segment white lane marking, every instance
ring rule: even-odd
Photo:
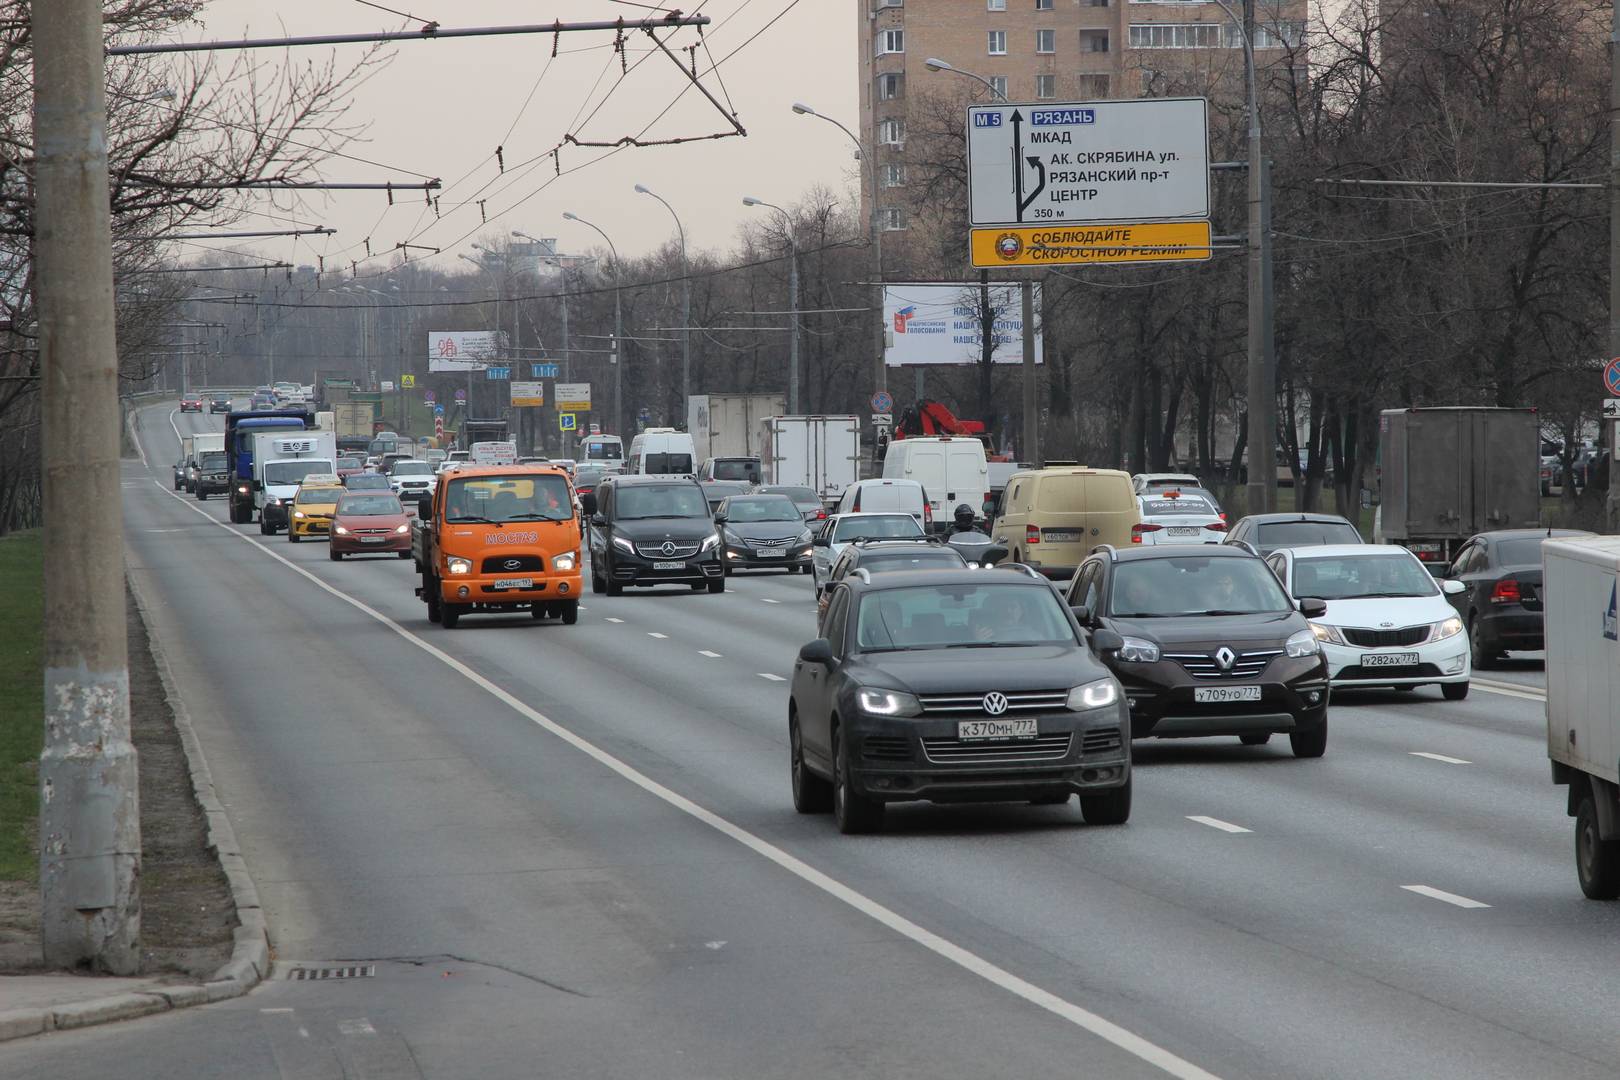
[[[711,950],[717,951],[723,948],[728,942],[724,940],[717,940],[713,941],[705,942],[705,947]]]
[[[292,1013],[294,1009],[286,1007],[280,1007],[276,1008],[259,1008],[260,1013],[277,1014]]]
[[[702,823],[874,921],[987,982],[1078,1027],[1179,1080],[1220,1080],[1216,1075],[1085,1008],[1045,990],[911,920],[814,867],[781,848],[656,781],[619,758],[539,712],[497,684],[361,600],[356,599],[261,543],[192,505],[154,480],[154,486],[226,533],[255,548],[331,596],[372,618],[539,727],[673,808]]]
[[[338,1031],[345,1036],[377,1035],[375,1030],[368,1018],[357,1018],[359,1019],[339,1021]]]
[[[1236,834],[1243,833],[1251,833],[1252,830],[1211,817],[1199,815],[1189,815],[1188,820],[1214,828],[1224,832]]]
[[[759,677],[770,681],[783,682],[787,680],[784,677],[770,673],[758,673]]]
[[[1466,909],[1478,909],[1489,908],[1491,905],[1452,893],[1447,892],[1423,885],[1402,885],[1401,889]]]
[[[606,617],[604,621],[616,624],[623,624],[624,620],[619,618],[611,617]]]
[[[708,658],[722,658],[722,654],[707,650],[698,650],[699,654]]]
[[[775,604],[779,604],[781,601],[775,599],[767,598],[762,598],[762,603]]]
[[[648,632],[648,636],[657,639],[667,639],[667,635],[657,632]]]
[[[1544,689],[1528,686],[1490,681],[1471,678],[1470,683],[1472,687],[1483,692],[1534,701],[1546,701],[1546,693]]]
[[[1410,756],[1415,756],[1453,765],[1464,765],[1471,764],[1471,761],[1445,755],[1429,752],[1409,752]]]

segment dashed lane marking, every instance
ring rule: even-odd
[[[1491,905],[1452,893],[1443,891],[1426,885],[1402,885],[1401,889],[1465,909],[1488,909]]]
[[[780,682],[786,681],[785,677],[770,673],[758,673],[761,678],[771,681]]]
[[[648,636],[657,639],[667,639],[668,636],[662,633],[656,632],[648,632]]]
[[[778,600],[770,598],[762,598],[762,603],[774,604],[778,604],[782,602]]]
[[[623,624],[624,620],[619,618],[611,617],[606,617],[604,621],[616,624]]]
[[[708,650],[698,650],[699,654],[708,658],[722,658],[722,654]]]
[[[1448,764],[1457,765],[1467,765],[1472,763],[1467,760],[1430,752],[1415,752],[1409,752],[1410,756],[1415,756]]]
[[[1251,833],[1250,829],[1211,817],[1199,815],[1189,815],[1188,820],[1225,832],[1234,834]]]

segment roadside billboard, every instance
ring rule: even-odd
[[[981,287],[973,283],[953,284],[897,284],[884,287],[885,365],[897,367],[920,365],[968,365],[980,362],[984,317]],[[1022,362],[1023,319],[1018,284],[994,284],[988,287],[988,308],[993,343],[992,362],[996,364],[1018,364]],[[1039,284],[1035,285],[1035,363],[1042,363],[1042,336],[1040,330],[1041,290]]]
[[[503,355],[507,336],[501,331],[431,331],[427,334],[429,371],[433,373],[465,373],[469,370],[482,370],[487,361]]]

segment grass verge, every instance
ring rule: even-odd
[[[37,765],[42,743],[42,618],[43,596],[41,531],[33,530],[0,537],[0,626],[6,629],[0,637],[0,881],[37,881],[36,831],[37,827]]]

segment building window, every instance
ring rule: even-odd
[[[1055,53],[1055,41],[1056,31],[1052,29],[1036,29],[1036,52],[1043,54]]]
[[[884,166],[882,183],[883,187],[901,187],[905,185],[905,165],[901,163],[891,163]]]
[[[1109,79],[1108,75],[1084,74],[1078,77],[1078,90],[1080,99],[1088,101],[1095,100],[1103,100],[1109,98]]]
[[[906,228],[903,208],[881,208],[880,213],[880,220],[884,231],[898,231]]]
[[[1004,76],[990,76],[988,80],[992,91],[992,97],[999,100],[1009,100],[1008,89],[1008,78]]]
[[[885,73],[877,76],[877,100],[882,101],[888,101],[900,99],[904,96],[904,75],[899,73]]]
[[[1105,8],[1109,6],[1109,0],[1088,0],[1088,6],[1095,7]]]
[[[1102,53],[1109,53],[1109,35],[1107,30],[1081,30],[1081,47],[1083,52]]]
[[[885,145],[898,146],[904,143],[904,122],[902,118],[886,118],[878,122],[878,129],[879,142]]]
[[[1172,48],[1177,49],[1218,48],[1223,47],[1225,24],[1211,23],[1172,24],[1132,24],[1129,28],[1129,45],[1135,48]]]
[[[1049,74],[1036,74],[1035,79],[1035,95],[1037,99],[1053,99],[1055,95],[1055,75]]]
[[[904,0],[877,0],[876,5],[877,8],[894,8],[903,7]]]
[[[988,32],[988,55],[1006,55],[1006,32],[1001,30],[993,30]]]
[[[1006,0],[987,0],[987,10],[992,11],[1005,11],[1007,7]]]
[[[1291,20],[1283,20],[1271,25],[1256,25],[1253,43],[1255,49],[1276,48],[1301,45],[1304,35],[1304,27],[1302,23]],[[1228,48],[1242,48],[1242,36],[1237,26],[1228,24],[1226,35]]]
[[[895,54],[904,53],[904,30],[900,28],[882,30],[875,40],[875,52],[878,55]]]
[[[1035,0],[1035,10],[1053,10],[1053,0]]]

